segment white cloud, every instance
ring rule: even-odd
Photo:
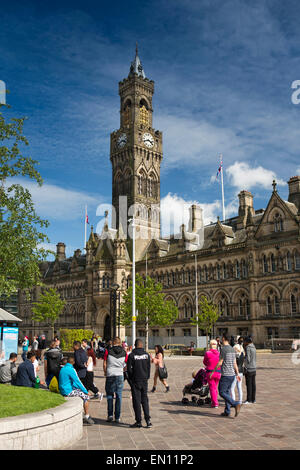
[[[13,180],[7,180],[7,184],[19,184],[28,189],[34,202],[37,213],[43,218],[48,218],[56,220],[70,221],[80,219],[84,220],[85,209],[85,205],[94,207],[103,201],[101,196],[90,195],[86,193],[63,188],[59,186],[45,183],[40,187],[34,182],[23,179],[16,178]]]
[[[203,210],[203,217],[204,225],[208,225],[212,222],[216,222],[218,214],[221,217],[222,210],[221,203],[218,199],[212,203],[200,203],[195,200],[186,200],[176,194],[168,193],[161,201],[161,217],[162,231],[163,237],[173,233],[179,233],[180,229],[180,225],[185,224],[188,229],[189,217],[189,209],[192,204],[198,204]],[[236,201],[231,201],[226,207],[226,217],[228,218],[232,215],[236,215],[238,206]]]
[[[285,182],[279,178],[277,178],[275,172],[271,170],[266,169],[261,166],[255,168],[251,168],[249,164],[244,162],[240,162],[236,161],[235,163],[226,169],[226,173],[229,177],[231,185],[232,185],[240,190],[249,190],[253,187],[257,186],[262,187],[265,189],[271,189],[272,181],[275,179],[278,185],[285,185]]]

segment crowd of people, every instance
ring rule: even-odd
[[[166,394],[170,389],[167,380],[168,374],[164,361],[164,349],[156,344],[154,356],[145,351],[142,339],[137,339],[133,349],[118,337],[106,342],[94,334],[91,340],[73,341],[73,354],[68,354],[64,357],[60,345],[60,339],[56,336],[47,349],[45,335],[34,337],[29,351],[29,338],[25,336],[22,346],[22,363],[17,367],[17,354],[11,352],[9,360],[0,365],[0,383],[29,387],[39,387],[38,370],[43,363],[45,382],[39,382],[51,391],[59,393],[67,397],[80,397],[83,401],[83,421],[91,426],[94,421],[89,414],[89,399],[103,399],[103,395],[94,383],[94,369],[97,357],[103,359],[103,370],[105,378],[105,389],[107,404],[107,422],[121,423],[122,394],[125,380],[130,384],[135,421],[130,427],[138,428],[142,427],[142,411],[148,428],[152,426],[149,407],[148,392],[148,382],[150,378],[151,364],[155,365],[152,393],[156,392],[158,380],[163,384]],[[203,359],[204,368],[192,372],[193,380],[184,387],[183,393],[192,393],[204,380],[209,388],[211,408],[219,408],[218,395],[225,400],[225,408],[221,415],[228,418],[232,407],[237,417],[242,404],[254,404],[256,399],[256,350],[251,337],[228,338],[225,333],[221,341],[219,337],[211,340]],[[246,381],[247,399],[243,402],[242,382],[244,377]]]

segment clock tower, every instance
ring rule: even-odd
[[[128,217],[135,215],[136,233],[136,255],[139,259],[150,240],[160,238],[160,166],[162,159],[162,133],[152,127],[152,98],[154,91],[154,82],[146,77],[136,47],[136,52],[134,60],[131,64],[128,77],[119,83],[120,107],[120,128],[111,134],[110,151],[110,158],[112,165],[112,203],[115,209],[116,217],[115,226],[126,234],[128,227]]]

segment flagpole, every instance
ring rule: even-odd
[[[222,155],[220,155],[221,165],[221,178],[222,196],[222,205],[223,219],[224,224],[225,222],[225,206],[224,195],[224,191],[223,174],[223,168]]]
[[[85,206],[85,232],[84,245],[84,249],[86,252],[86,247],[87,231],[87,206]]]

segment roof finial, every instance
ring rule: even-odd
[[[138,44],[136,40],[136,56],[138,56]]]
[[[277,191],[276,186],[277,188],[277,184],[274,178],[272,185],[273,187],[273,192],[276,192]]]

